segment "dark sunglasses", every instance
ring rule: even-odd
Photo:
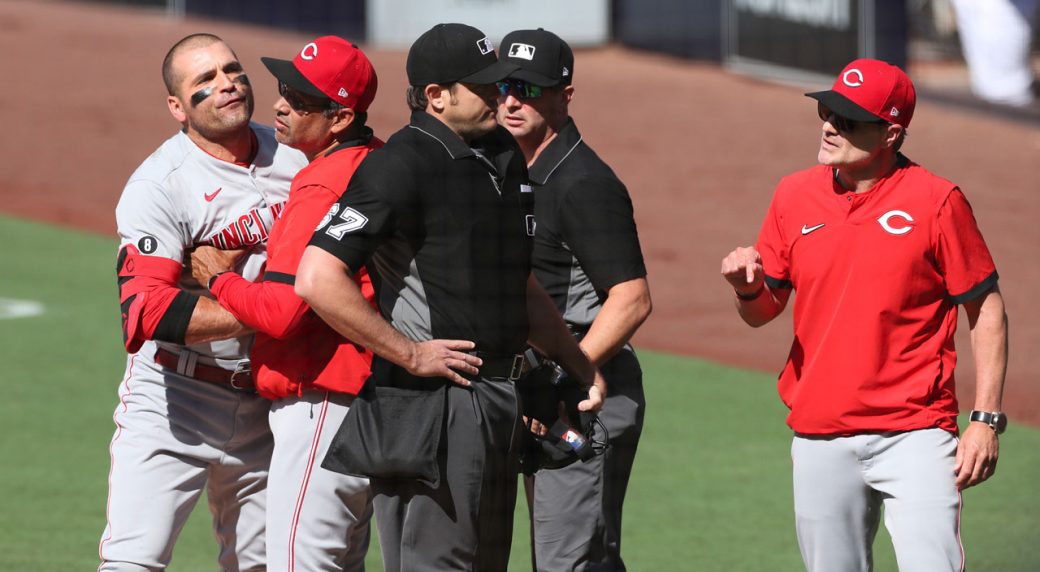
[[[857,126],[864,124],[875,125],[885,125],[889,123],[881,119],[870,121],[858,121],[839,115],[823,104],[818,102],[818,114],[821,120],[830,122],[839,132],[850,133],[856,130]]]
[[[523,100],[532,99],[540,97],[543,92],[543,88],[523,80],[515,79],[507,79],[496,83],[499,91],[500,95],[504,97],[509,95],[511,88],[518,99]]]
[[[328,100],[322,103],[316,103],[304,100],[300,93],[296,90],[283,82],[279,82],[278,88],[280,96],[284,98],[291,108],[298,113],[319,112],[324,111],[330,108],[332,101]]]

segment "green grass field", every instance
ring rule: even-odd
[[[104,523],[109,440],[114,427],[111,420],[125,357],[121,347],[114,273],[115,243],[113,239],[0,217],[0,243],[8,245],[0,256],[0,297],[43,302],[47,312],[36,317],[0,321],[3,398],[0,402],[0,490],[4,491],[0,523],[0,570],[25,572],[92,570],[97,566],[97,542]],[[789,454],[790,434],[783,422],[785,413],[768,374],[743,371],[688,358],[643,351],[648,414],[625,511],[624,554],[631,571],[802,571],[793,527]],[[990,482],[966,492],[963,531],[969,570],[1011,572],[1040,571],[1040,494],[1040,431],[1015,425],[1001,439],[1002,453],[998,474]],[[215,570],[215,548],[203,503],[180,538],[170,570],[185,572]],[[529,570],[525,514],[518,510],[512,570]],[[876,544],[876,570],[896,570],[890,542],[882,531]],[[381,570],[376,544],[369,556],[370,570]]]

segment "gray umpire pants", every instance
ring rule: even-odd
[[[626,347],[600,369],[606,381],[608,397],[599,417],[608,430],[610,445],[605,454],[598,455],[588,462],[579,461],[559,469],[538,471],[533,478],[532,534],[534,567],[536,571],[626,571],[621,555],[622,508],[643,424],[645,408],[641,368],[634,352]]]
[[[518,465],[518,445],[521,427],[518,400],[514,384],[502,379],[476,378],[470,389],[451,385],[447,395],[446,460],[441,467],[441,482],[436,490],[415,480],[371,479],[375,511],[385,569],[389,572],[438,572],[450,570],[488,572],[505,571],[508,565],[516,496]]]

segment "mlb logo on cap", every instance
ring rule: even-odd
[[[549,31],[540,28],[535,30],[519,30],[508,33],[502,41],[503,51],[502,59],[517,66],[517,70],[510,74],[509,78],[522,80],[541,87],[553,87],[559,85],[569,85],[572,79],[574,60],[572,50],[563,39]]]
[[[477,41],[478,48],[479,48],[482,55],[485,55],[494,51],[494,46],[492,42],[486,36],[480,40]]]
[[[533,60],[536,48],[532,45],[520,43],[512,43],[507,57],[515,58],[519,58],[527,60]]]

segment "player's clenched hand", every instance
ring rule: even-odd
[[[422,377],[445,377],[458,385],[467,387],[472,384],[461,376],[459,372],[475,375],[479,372],[478,368],[483,362],[477,357],[466,352],[475,349],[475,343],[471,341],[435,339],[428,341],[416,343],[408,371],[414,375]]]
[[[226,250],[221,250],[211,246],[198,246],[191,253],[190,264],[192,275],[203,287],[207,286],[211,277],[218,273],[232,270],[242,256],[246,253],[248,249]]]
[[[996,432],[984,424],[972,422],[963,433],[958,446],[955,465],[956,483],[959,491],[983,482],[995,473],[999,452],[999,444]]]
[[[751,295],[757,292],[762,288],[764,281],[764,273],[760,253],[752,246],[747,247],[740,247],[734,250],[723,259],[721,267],[721,274],[739,294]]]

